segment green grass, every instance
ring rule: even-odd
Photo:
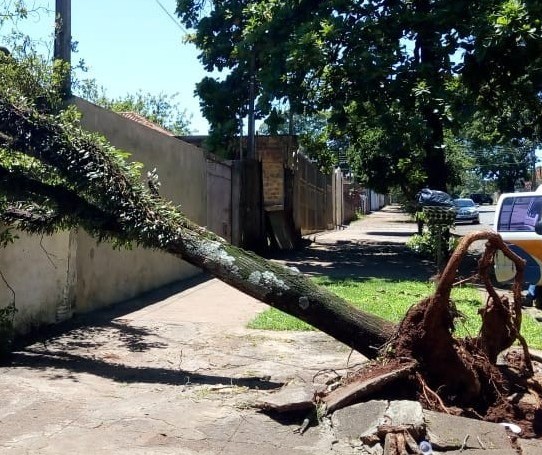
[[[334,280],[324,277],[315,279],[316,283],[327,288],[332,292],[338,295],[364,311],[374,314],[393,322],[399,322],[411,306],[432,293],[434,284],[417,281],[393,281],[373,278],[366,280]],[[481,321],[477,311],[483,305],[481,292],[472,286],[462,286],[452,290],[452,299],[462,316],[456,320],[456,337],[477,336]],[[273,330],[314,330],[311,326],[274,308],[270,308],[259,315],[249,323],[249,328]],[[522,333],[531,348],[542,349],[542,325],[528,315],[524,314],[522,322]]]

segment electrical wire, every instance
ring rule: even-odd
[[[164,6],[160,1],[161,0],[155,0],[155,1],[166,14],[175,24],[184,34],[188,34],[188,32],[186,28],[176,20],[176,19]]]

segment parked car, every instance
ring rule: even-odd
[[[493,204],[493,200],[492,198],[489,194],[481,193],[472,193],[474,194],[470,194],[470,199],[471,199],[477,204],[481,204],[479,205],[486,204]]]
[[[510,249],[526,261],[524,272],[525,282],[535,287],[535,303],[538,308],[542,308],[542,192],[537,191],[533,192],[513,193],[502,194],[497,203],[494,221],[494,230],[499,233]],[[501,251],[497,251],[494,259],[495,275],[498,282],[504,283],[512,280],[515,275],[515,265]]]
[[[470,222],[474,224],[479,224],[479,212],[477,207],[475,203],[472,199],[468,198],[460,198],[452,200],[456,209],[456,222],[464,221],[465,222]]]

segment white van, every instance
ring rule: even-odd
[[[542,286],[542,186],[533,192],[513,193],[506,193],[501,195],[497,204],[494,222],[494,230],[500,234],[503,239],[515,253],[526,260],[525,281],[531,285]],[[495,257],[495,274],[498,282],[508,282],[514,278],[515,270],[514,264],[499,251]],[[542,287],[536,293],[542,304]]]

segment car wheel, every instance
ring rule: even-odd
[[[479,219],[475,219],[472,224],[476,224],[474,225],[479,224],[480,224],[480,223]]]

